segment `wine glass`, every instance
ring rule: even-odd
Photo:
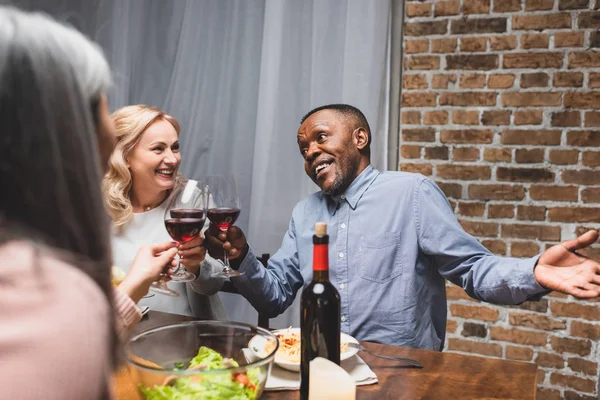
[[[216,175],[208,178],[207,183],[209,190],[209,204],[207,214],[208,219],[223,232],[227,232],[230,226],[234,224],[239,216],[240,212],[240,202],[237,191],[236,183],[233,175]],[[222,271],[211,275],[214,277],[221,277],[226,278],[243,275],[244,273],[231,269],[227,255],[227,251],[224,251],[224,256],[223,261],[224,267]]]
[[[207,196],[204,184],[194,180],[180,180],[169,196],[164,216],[164,221],[167,230],[172,239],[180,243],[185,243],[199,236],[205,224],[208,196]],[[170,279],[176,282],[190,282],[195,280],[196,276],[192,273],[186,270],[179,260],[177,266]]]

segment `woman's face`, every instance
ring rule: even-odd
[[[179,148],[179,143],[177,131],[167,120],[162,119],[158,119],[149,126],[142,134],[140,140],[134,148],[126,161],[129,166],[134,184],[133,187],[137,190],[161,191],[172,189],[181,159]]]

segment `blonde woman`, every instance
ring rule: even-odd
[[[179,140],[180,126],[177,120],[158,108],[144,105],[131,105],[117,110],[111,116],[115,126],[117,143],[109,161],[109,170],[104,179],[104,191],[109,212],[113,222],[112,246],[114,264],[127,271],[140,247],[149,244],[161,243],[170,239],[164,224],[165,201],[179,176],[178,171],[181,160]],[[198,277],[192,283],[170,282],[169,287],[180,295],[176,297],[159,295],[141,300],[139,304],[148,306],[154,310],[197,317],[203,319],[227,319],[224,309],[217,294],[223,283],[223,278],[211,278],[211,274],[223,269],[218,261],[207,259],[202,236],[178,246],[178,253],[185,268]]]

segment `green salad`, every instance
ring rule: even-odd
[[[226,399],[239,400],[253,400],[257,398],[257,393],[260,380],[256,370],[249,370],[245,373],[219,374],[212,376],[197,376],[185,378],[177,378],[167,385],[144,388],[140,383],[140,389],[147,400],[193,400],[197,399],[214,400]],[[204,346],[199,349],[198,353],[189,363],[188,368],[183,368],[183,363],[177,363],[175,368],[191,370],[207,370],[222,369],[240,366],[234,359],[225,358],[214,350]]]

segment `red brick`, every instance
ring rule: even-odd
[[[450,85],[456,83],[456,75],[452,74],[447,74],[449,75],[434,75],[432,78],[431,87],[435,89],[448,89]]]
[[[566,165],[577,164],[579,156],[579,150],[549,150],[549,161],[554,164],[561,165]]]
[[[514,242],[514,240],[511,244],[511,257],[531,257],[535,256],[540,253],[538,244],[534,242]]]
[[[425,75],[417,74],[405,74],[403,77],[403,89],[425,89],[428,87],[427,78]]]
[[[460,220],[461,225],[466,232],[474,236],[481,237],[496,237],[498,232],[498,223],[476,221]]]
[[[446,325],[446,332],[449,333],[453,333],[456,331],[457,327],[457,322],[452,320],[447,320]]]
[[[472,298],[460,287],[454,284],[447,282],[446,287],[446,296],[448,300],[467,300],[471,302],[476,302],[476,300]]]
[[[559,10],[566,10],[583,9],[587,9],[589,5],[589,0],[559,0]]]
[[[502,167],[498,167],[496,171],[496,176],[498,181],[525,182],[550,182],[554,181],[555,176],[554,172],[544,168],[522,168]]]
[[[485,185],[478,184],[474,184],[468,186],[468,194],[470,199],[491,200],[503,200],[507,201],[512,200],[522,200],[525,196],[525,190],[523,186],[517,185],[489,184]]]
[[[564,399],[567,400],[598,400],[598,396],[593,396],[583,395],[579,393],[573,391],[565,390],[564,393]],[[548,399],[543,399],[546,400]]]
[[[600,166],[600,152],[597,152],[587,151],[585,152],[584,152],[582,157],[583,165],[590,167],[596,167]]]
[[[584,126],[587,127],[600,127],[600,112],[596,111],[589,111],[585,112],[585,119]]]
[[[563,182],[567,183],[571,183],[583,185],[589,185],[600,184],[600,175],[598,171],[590,170],[563,170],[561,176]]]
[[[496,92],[473,92],[451,93],[441,93],[439,101],[441,106],[461,106],[465,107],[472,106],[476,106],[480,107],[487,106],[496,106]]]
[[[432,5],[431,3],[408,3],[406,6],[406,16],[410,18],[413,17],[423,17],[431,15]]]
[[[526,0],[526,4],[525,9],[527,11],[552,10],[554,4],[554,0]]]
[[[435,7],[434,16],[443,16],[458,15],[460,8],[460,2],[457,0],[453,0],[451,1],[439,1],[435,3]]]
[[[571,336],[580,337],[597,340],[600,339],[600,325],[581,322],[579,321],[572,321],[571,326],[571,331],[570,329]]]
[[[591,12],[583,12],[579,13],[578,18],[578,27],[581,29],[600,29],[600,12],[593,11]]]
[[[494,74],[489,76],[488,83],[488,88],[493,89],[503,89],[512,88],[515,78],[515,74]]]
[[[492,162],[510,162],[512,159],[512,153],[510,149],[506,148],[485,148],[484,151],[484,160]]]
[[[509,320],[511,325],[521,326],[541,330],[551,331],[554,330],[561,330],[566,329],[567,326],[565,321],[542,315],[531,313],[511,313],[509,315]]]
[[[591,222],[600,222],[600,208],[593,208],[589,207],[585,208],[581,207],[553,207],[555,208],[550,208],[548,216],[550,221],[565,222],[578,222],[582,223]]]
[[[521,48],[523,49],[546,48],[548,48],[549,44],[549,38],[548,34],[523,34],[521,37]]]
[[[406,92],[402,94],[402,107],[432,107],[436,105],[436,100],[437,96],[435,93],[421,92]]]
[[[492,54],[472,54],[464,55],[446,55],[446,70],[490,70],[498,68],[498,55]]]
[[[517,329],[507,329],[497,326],[492,326],[490,329],[490,339],[504,341],[525,345],[544,346],[546,343],[548,337],[546,333],[541,333],[528,331]]]
[[[410,142],[431,142],[435,141],[435,130],[432,128],[423,128],[419,129],[402,129],[402,140]]]
[[[460,52],[481,52],[486,51],[487,38],[483,37],[466,37],[461,39]]]
[[[598,92],[571,92],[565,93],[564,99],[564,103],[565,107],[570,108],[588,108],[593,109],[597,108],[600,103],[600,91]]]
[[[432,176],[433,166],[430,164],[425,164],[405,163],[401,163],[400,168],[401,171],[409,172],[418,173],[428,176]]]
[[[407,67],[408,70],[436,70],[440,68],[440,60],[439,56],[432,56],[426,55],[428,56],[411,56],[407,57],[408,62]]]
[[[457,48],[458,42],[456,38],[445,38],[441,39],[432,39],[431,44],[431,49],[432,53],[450,53],[454,52]]]
[[[452,151],[452,159],[455,161],[475,161],[479,160],[480,152],[479,148],[475,147],[454,147]]]
[[[424,113],[424,124],[427,125],[442,125],[447,124],[448,120],[448,112],[446,111],[427,111],[425,112]]]
[[[448,147],[444,146],[438,146],[434,147],[426,147],[425,150],[425,159],[429,159],[448,160],[449,156],[449,154]]]
[[[546,106],[560,106],[562,93],[558,92],[535,92],[507,92],[502,94],[502,103],[504,107],[523,107]]]
[[[552,126],[565,127],[577,127],[581,126],[581,116],[579,111],[563,111],[557,112],[552,113],[551,122]]]
[[[485,306],[477,306],[457,304],[450,304],[450,311],[452,316],[470,319],[481,320],[483,321],[494,322],[498,319],[499,311],[495,309]]]
[[[490,130],[462,129],[464,130],[442,130],[440,133],[440,141],[443,143],[478,143],[480,144],[491,143],[493,139],[493,132]]]
[[[584,130],[586,131],[569,131],[567,134],[567,144],[571,146],[584,147],[600,147],[600,131]]]
[[[568,358],[568,365],[570,369],[576,372],[581,372],[588,375],[596,377],[598,366],[597,362],[594,362],[579,358]]]
[[[560,316],[574,318],[584,318],[587,320],[593,320],[600,321],[600,308],[597,304],[591,305],[586,304],[572,303],[556,301],[552,301],[550,305],[551,312],[556,316]]]
[[[536,400],[563,400],[560,390],[551,389],[543,387],[538,387],[536,395]],[[538,383],[541,384],[545,378],[545,374],[543,370],[538,370]]]
[[[426,40],[406,40],[404,43],[404,50],[405,54],[426,53],[429,51],[429,40],[425,39]]]
[[[545,380],[545,373],[543,370],[539,369],[537,371],[537,377],[536,381],[538,384],[542,384]],[[549,398],[547,397],[539,397],[539,391],[536,396],[536,400],[549,400]],[[559,400],[561,399],[560,394],[560,392],[558,392],[558,396],[559,395],[557,399]]]
[[[581,356],[586,356],[590,354],[591,350],[591,342],[588,340],[583,340],[568,338],[559,337],[553,336],[555,337],[551,337],[551,348],[559,353],[570,353],[577,354]]]
[[[460,81],[460,88],[481,88],[485,87],[486,80],[486,76],[482,74],[466,74],[461,76]]]
[[[422,123],[421,122],[421,113],[418,111],[406,111],[402,112],[402,124],[414,125]]]
[[[502,224],[501,229],[501,237],[512,238],[533,239],[545,241],[560,241],[561,229],[559,226],[536,225],[526,224]]]
[[[460,125],[479,125],[479,115],[477,111],[456,110],[452,112],[452,123]]]
[[[588,50],[583,52],[573,52],[569,53],[568,60],[568,69],[583,68],[600,67],[600,53],[598,52]]]
[[[589,75],[588,84],[589,88],[600,88],[600,73],[596,73],[590,72]]]
[[[553,14],[540,14],[516,15],[512,17],[512,30],[533,30],[556,29],[560,29],[571,28],[571,17],[570,13],[557,13]]]
[[[447,33],[448,29],[448,24],[447,20],[438,20],[440,21],[417,22],[413,22],[404,24],[404,33],[406,37],[415,36],[442,35]]]
[[[553,86],[558,87],[583,87],[583,80],[584,76],[582,72],[556,72],[554,75]]]
[[[489,180],[491,176],[491,171],[489,166],[470,166],[450,164],[437,164],[437,175],[442,178],[446,179],[469,180]]]
[[[530,109],[528,110],[524,110],[520,111],[520,110],[515,111],[514,116],[514,125],[538,125],[542,123],[543,119],[543,110],[536,110]]]
[[[467,34],[490,33],[503,33],[507,32],[507,22],[506,18],[471,18],[467,19],[452,20],[450,30],[452,34]]]
[[[544,158],[544,153],[545,153],[544,149],[536,148],[531,149],[516,149],[515,154],[515,161],[518,163],[539,163],[543,162]]]
[[[504,110],[494,110],[492,111],[485,111],[483,112],[481,121],[483,125],[493,125],[497,126],[502,125],[510,125],[510,115],[511,115],[510,111]]]
[[[539,145],[543,146],[556,145],[560,145],[561,135],[561,131],[555,130],[507,130],[501,133],[501,143],[509,145]]]
[[[422,146],[412,145],[402,145],[401,148],[401,157],[403,158],[407,158],[411,159],[420,158]]]
[[[488,207],[488,218],[514,218],[514,206],[510,204],[490,204]]]
[[[507,12],[520,11],[521,9],[521,0],[503,0],[501,1],[494,1],[493,4],[493,11],[499,13]]]
[[[463,0],[463,14],[467,15],[470,14],[485,14],[489,13],[490,9],[490,0]]]
[[[550,384],[565,387],[569,387],[581,391],[591,393],[595,392],[595,384],[594,380],[590,379],[580,378],[576,376],[557,373],[558,372],[553,372],[550,377]]]
[[[533,351],[531,348],[514,346],[506,346],[506,358],[515,360],[524,361],[530,361],[533,357]]]
[[[561,369],[564,367],[565,361],[561,355],[543,352],[539,352],[537,356],[535,361],[539,366],[543,367],[547,367]]]
[[[435,182],[444,193],[447,197],[456,198],[461,198],[462,196],[462,185],[457,183]]]
[[[549,75],[541,72],[535,73],[525,73],[521,75],[521,80],[520,85],[522,88],[541,87],[547,87],[549,80]]]
[[[512,50],[516,48],[517,44],[516,35],[509,35],[507,36],[495,36],[490,38],[490,51],[497,51]]]
[[[576,202],[578,198],[578,188],[575,186],[559,186],[551,185],[553,186],[532,185],[529,190],[530,196],[532,200],[549,201],[559,201]]]
[[[499,255],[506,255],[507,251],[507,248],[506,243],[500,240],[482,240],[481,243],[484,247],[494,254]]]
[[[529,53],[508,53],[504,55],[503,64],[503,68],[517,68],[521,69],[526,68],[538,69],[543,68],[561,68],[563,64],[563,53],[557,52],[544,52],[546,53],[538,52],[533,53],[527,52]]]
[[[540,206],[533,206],[519,205],[517,209],[517,219],[521,220],[540,221],[545,220],[546,207]]]
[[[567,47],[582,47],[584,39],[584,32],[572,31],[565,32],[556,32],[554,35],[554,44],[556,48]]]
[[[449,338],[448,341],[448,351],[458,351],[475,354],[479,354],[487,356],[500,357],[502,356],[502,348],[500,345],[496,344],[487,343],[461,339]]]

